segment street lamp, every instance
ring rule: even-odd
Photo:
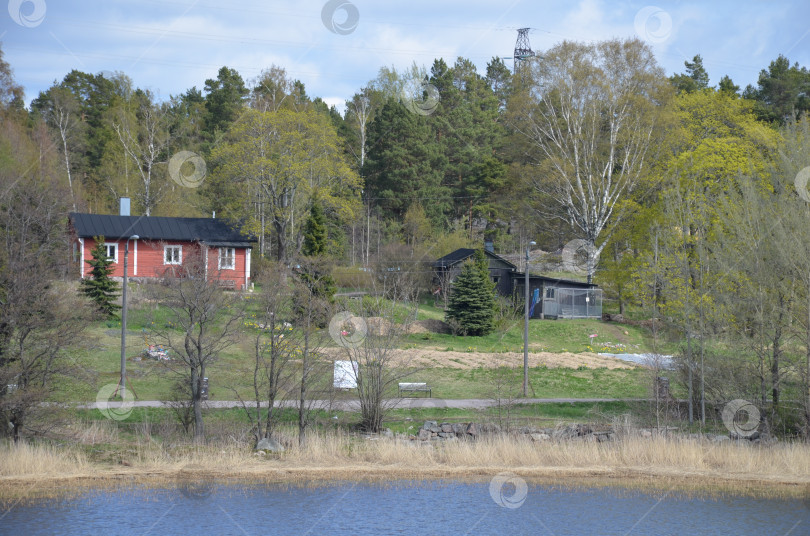
[[[121,375],[119,385],[121,392],[122,400],[125,395],[126,383],[126,340],[127,318],[127,293],[128,279],[127,266],[130,240],[139,240],[139,235],[132,235],[126,240],[125,245],[123,272],[122,310],[121,356]]]
[[[528,342],[529,320],[529,297],[530,293],[529,286],[529,255],[531,246],[537,245],[535,241],[530,241],[526,249],[526,261],[524,286],[525,294],[525,307],[524,330],[524,357],[523,396],[528,398]]]

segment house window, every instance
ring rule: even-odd
[[[235,269],[235,248],[223,247],[219,249],[219,270],[229,269],[231,270]]]
[[[545,295],[546,299],[555,299],[555,289],[553,288],[546,288],[546,290]]]
[[[176,245],[171,246],[164,246],[164,265],[178,265],[182,264],[182,246]]]
[[[107,258],[111,260],[115,263],[119,262],[118,261],[117,252],[118,254],[118,248],[116,243],[104,243],[104,246]]]

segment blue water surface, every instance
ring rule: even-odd
[[[398,482],[390,484],[342,482],[330,485],[295,486],[283,485],[200,484],[169,489],[136,489],[98,490],[71,499],[38,501],[32,504],[6,505],[0,515],[0,534],[31,536],[42,535],[367,535],[623,535],[810,535],[810,510],[804,501],[727,496],[721,499],[690,497],[667,492],[650,493],[609,488],[568,488],[530,484],[523,490],[512,484],[493,494],[489,480],[482,482]]]

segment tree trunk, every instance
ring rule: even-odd
[[[304,346],[302,354],[302,370],[299,405],[298,423],[299,433],[299,447],[304,447],[306,440],[305,436],[306,428],[305,407],[307,392],[309,358],[308,354],[309,350],[309,330],[307,325],[307,331],[304,335]]]
[[[192,396],[195,427],[194,432],[194,443],[203,443],[205,435],[204,424],[202,413],[202,385],[205,372],[204,364],[198,368],[193,366],[191,369]]]
[[[783,294],[779,291],[778,302],[779,310],[772,343],[772,352],[773,356],[771,370],[772,393],[773,409],[778,411],[780,395],[780,378],[779,374],[781,351],[782,327],[782,322],[785,314],[784,309],[785,300]]]
[[[272,222],[276,232],[277,246],[277,260],[280,262],[284,262],[286,259],[286,250],[287,252],[286,243],[286,235],[285,237],[286,228],[285,224],[277,219]]]

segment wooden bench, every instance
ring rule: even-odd
[[[430,397],[432,398],[432,389],[425,383],[411,382],[406,383],[398,383],[400,398],[403,392],[428,392]]]
[[[222,288],[229,290],[235,290],[236,286],[236,282],[233,280],[218,280],[218,285]]]

